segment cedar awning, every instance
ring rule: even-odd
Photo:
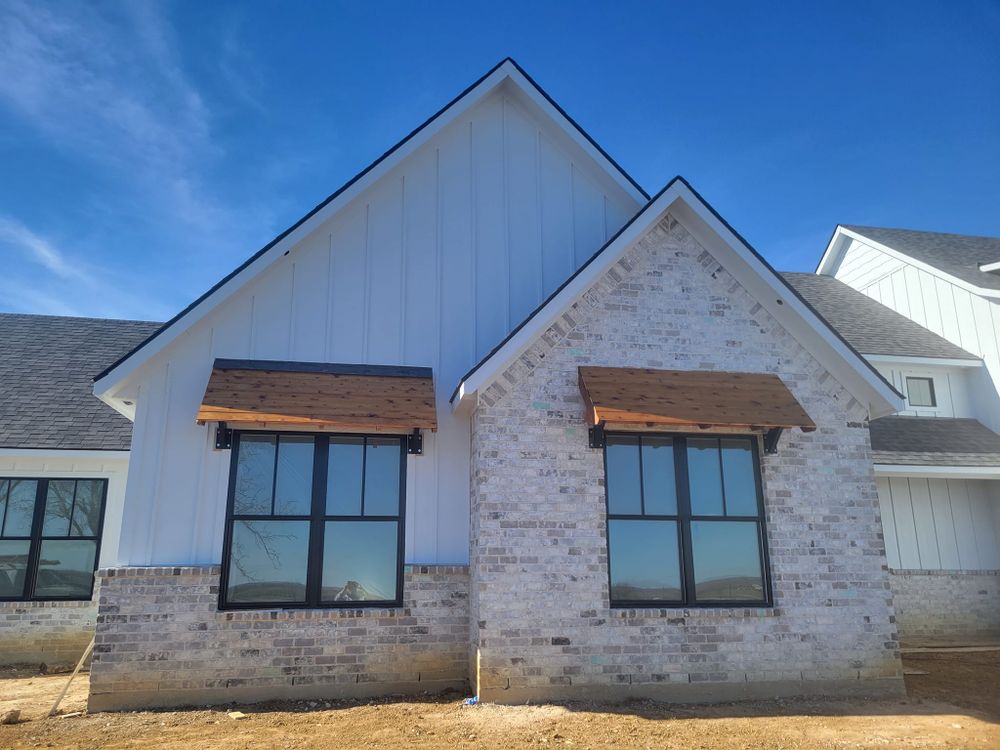
[[[217,359],[197,415],[197,422],[219,421],[234,425],[307,426],[350,430],[407,431],[418,429],[436,430],[437,422],[432,373],[431,368],[249,360],[227,360]]]
[[[689,371],[604,367],[579,367],[579,385],[586,407],[588,424],[595,425],[693,426],[698,428],[729,427],[766,430],[797,427],[805,431],[815,430],[815,424],[778,376],[770,374],[706,371]]]

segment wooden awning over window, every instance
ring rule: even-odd
[[[805,431],[813,431],[816,425],[777,375],[768,374],[707,371],[688,371],[603,367],[579,367],[579,384],[586,406],[588,424],[595,425],[687,426],[699,428],[728,427],[765,430],[798,427]]]
[[[248,360],[219,360],[215,363],[197,418],[199,423],[218,421],[232,425],[307,426],[338,429],[404,432],[419,429],[436,430],[437,424],[432,372],[430,368]]]

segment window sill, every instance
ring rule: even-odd
[[[611,618],[622,620],[645,619],[744,619],[777,617],[781,615],[781,610],[771,605],[760,605],[748,606],[690,607],[611,607]]]
[[[391,618],[409,616],[410,610],[402,604],[380,603],[372,605],[324,607],[281,607],[239,608],[227,607],[218,609],[216,613],[227,621],[282,621],[354,619],[366,617],[386,617]]]

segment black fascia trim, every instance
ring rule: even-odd
[[[493,356],[529,322],[539,313],[577,276],[604,252],[617,238],[655,203],[663,193],[678,182],[684,185],[764,266],[785,288],[789,293],[797,299],[825,325],[843,345],[865,365],[867,369],[871,372],[894,393],[901,398],[906,398],[856,349],[801,295],[791,286],[750,243],[723,218],[715,208],[698,193],[684,177],[677,175],[659,191],[612,237],[523,321],[469,371],[460,380],[449,400],[453,402],[459,391],[459,387]]]
[[[325,374],[414,378],[433,378],[433,370],[429,367],[314,362],[303,361],[223,359],[219,358],[214,361],[213,368],[223,370],[275,371],[284,372],[311,373]]]
[[[140,343],[93,378],[94,383],[103,378],[143,348],[266,253],[273,247],[374,169],[482,83],[505,64],[509,62],[566,119],[631,184],[644,196],[649,196],[628,173],[603,150],[589,134],[558,105],[524,70],[514,59],[508,56],[503,59],[366,167],[318,204],[301,218],[218,282]]]

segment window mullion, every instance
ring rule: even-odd
[[[695,602],[695,589],[690,518],[691,512],[690,484],[688,473],[687,450],[687,440],[683,437],[674,439],[674,450],[675,470],[678,510],[678,524],[680,529],[681,555],[681,565],[684,590],[683,594],[684,603],[689,605]]]
[[[367,458],[368,438],[366,435],[362,440],[362,455],[361,478],[361,493],[360,516],[364,517],[365,513],[366,467]]]
[[[6,496],[3,498],[4,502],[4,510],[3,515],[0,519],[0,538],[3,538],[6,519],[10,504],[9,499],[10,494],[11,480],[8,478],[6,486]]]
[[[31,530],[31,538],[29,546],[29,556],[27,568],[25,572],[25,580],[22,598],[32,598],[34,594],[41,543],[41,533],[44,516],[45,499],[47,495],[48,479],[40,479],[37,483]]]
[[[309,546],[307,566],[306,605],[318,606],[321,601],[323,552],[323,546],[325,531],[326,491],[328,486],[329,456],[329,437],[317,435],[314,441],[314,454]]]
[[[639,471],[640,505],[640,514],[644,516],[645,512],[644,483],[643,454],[643,440],[640,434],[637,439]]]

